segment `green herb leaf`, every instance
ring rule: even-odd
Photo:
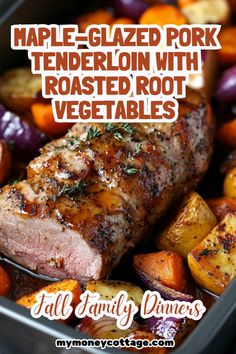
[[[66,195],[70,197],[73,197],[79,194],[83,193],[84,189],[86,185],[84,181],[80,180],[79,180],[73,185],[64,185],[60,190],[58,194],[58,196]]]
[[[132,126],[130,125],[132,124],[126,123],[122,123],[121,125],[122,127],[127,133],[132,134],[134,133],[134,130]]]
[[[115,132],[114,135],[114,137],[118,140],[123,141],[124,139],[123,135],[119,132]]]
[[[70,142],[69,140],[69,149],[72,150],[76,150],[81,144],[81,140],[77,137],[73,138]]]
[[[134,155],[136,156],[140,154],[142,150],[142,145],[141,144],[137,144],[135,150]]]
[[[107,123],[106,126],[106,130],[110,132],[111,132],[117,129],[117,127],[112,123]]]
[[[204,249],[200,252],[199,256],[204,256],[205,255],[206,256],[210,254],[211,252],[211,250],[210,250],[206,248]]]
[[[91,126],[90,127],[87,134],[86,141],[99,137],[101,135],[101,131],[97,129],[99,128]]]
[[[19,174],[13,178],[9,180],[8,179],[8,184],[13,185],[14,185],[23,180],[25,172],[22,170],[21,170]]]
[[[140,171],[138,169],[134,168],[130,167],[132,168],[126,167],[122,169],[124,170],[123,171],[127,174],[130,175],[134,175],[138,173]]]

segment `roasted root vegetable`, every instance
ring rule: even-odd
[[[100,339],[118,339],[122,337],[124,338],[128,336],[130,332],[134,331],[138,329],[138,325],[134,320],[133,322],[129,328],[125,330],[119,329],[116,324],[116,319],[114,319],[107,317],[103,317],[97,320],[94,320],[88,317],[86,317],[81,320],[79,324],[76,328],[76,330],[85,334],[92,337]]]
[[[79,284],[76,280],[72,280],[68,279],[66,280],[65,280],[53,283],[47,286],[42,288],[38,291],[33,293],[33,294],[26,295],[22,297],[18,300],[16,302],[17,304],[27,308],[30,309],[36,302],[36,296],[43,290],[49,293],[55,293],[59,291],[69,291],[71,292],[73,296],[71,305],[74,309],[80,301],[80,295],[83,293]]]
[[[18,68],[10,70],[4,73],[0,78],[0,99],[1,103],[5,105],[9,109],[15,111],[19,113],[25,112],[29,110],[33,102],[38,99],[41,94],[42,84],[40,75],[32,75],[30,68],[24,67],[26,68]]]
[[[236,149],[236,118],[232,120],[223,124],[218,130],[217,133],[217,139],[224,145],[232,149]]]
[[[153,340],[157,338],[156,335],[150,332],[138,329],[132,333],[129,334],[128,338],[131,340],[147,340],[151,342]],[[126,350],[133,352],[149,353],[154,354],[166,354],[168,353],[168,349],[166,348],[157,347],[153,346],[154,347],[145,347],[141,349],[139,349],[136,347],[127,347]]]
[[[197,1],[198,0],[177,0],[178,5],[181,9],[182,8]]]
[[[188,258],[188,264],[194,279],[200,286],[218,295],[220,295],[236,275],[236,214],[227,214],[223,220],[218,224],[206,238],[189,253]]]
[[[10,171],[12,163],[11,154],[5,141],[0,139],[0,184],[2,184],[4,182]]]
[[[179,318],[179,319],[174,317],[162,318],[161,318],[152,317],[145,320],[144,323],[150,331],[156,335],[157,337],[166,339],[173,340],[175,341],[175,345],[179,345],[187,334],[189,333],[194,326],[194,321],[187,318]]]
[[[118,16],[131,18],[136,22],[137,22],[142,14],[149,6],[148,2],[147,2],[143,0],[111,0],[110,2],[115,11]]]
[[[224,195],[227,197],[236,198],[236,167],[234,168],[228,172],[225,178],[224,183]]]
[[[219,38],[220,43],[222,48],[218,51],[219,58],[220,62],[224,65],[232,65],[236,64],[236,26],[234,27],[227,27],[223,29],[220,33]]]
[[[109,25],[112,27],[115,25],[121,25],[119,24],[124,25],[135,24],[135,23],[132,19],[125,17],[121,17],[116,19]]]
[[[20,118],[20,116],[16,114],[6,110],[1,104],[0,107],[0,139],[4,139],[8,143],[12,143],[14,147],[18,150],[26,152],[30,156],[35,154],[38,150],[48,139],[46,135],[42,132],[37,129],[32,125]]]
[[[161,26],[168,24],[182,25],[187,23],[187,19],[186,18],[175,6],[164,4],[158,4],[148,8],[142,15],[139,22],[143,25],[153,24]]]
[[[110,24],[113,20],[114,22],[114,18],[111,12],[107,10],[103,9],[99,9],[99,10],[94,11],[80,16],[77,20],[77,23],[79,27],[79,31],[81,32],[85,32],[87,27],[90,25],[97,24],[97,25],[106,24]]]
[[[142,300],[143,294],[143,290],[137,286],[133,284],[127,282],[115,281],[109,281],[102,280],[98,281],[91,281],[87,283],[86,291],[87,290],[100,294],[100,298],[104,300],[111,300],[122,290],[127,292],[129,300],[133,300],[135,302],[136,306],[140,307]]]
[[[176,251],[181,255],[185,257],[213,228],[217,224],[216,218],[204,200],[195,192],[191,192],[184,199],[175,217],[157,237],[156,242],[158,248],[163,249]]]
[[[141,271],[138,269],[136,269],[137,275],[138,275],[140,279],[148,290],[155,291],[159,292],[163,299],[168,300],[188,301],[191,302],[193,301],[193,297],[190,295],[182,293],[164,285],[157,279],[153,277],[149,274]]]
[[[235,199],[228,197],[223,197],[219,198],[211,199],[207,200],[207,203],[210,208],[216,217],[218,221],[221,221],[226,215],[227,214],[231,212],[233,213],[234,211],[236,214],[236,199]]]
[[[228,6],[227,0],[202,0],[200,1],[195,1],[183,7],[182,11],[185,16],[190,24],[201,24],[214,23],[218,23],[222,24],[228,21],[230,13],[229,4]]]
[[[235,102],[236,98],[236,65],[224,71],[217,85],[215,95],[217,99],[220,104],[232,104]]]
[[[31,106],[31,109],[34,122],[38,128],[46,134],[47,134],[53,137],[59,137],[65,134],[70,127],[73,125],[69,123],[59,123],[55,122],[51,104],[41,103],[36,103]]]
[[[10,289],[11,284],[9,276],[7,272],[0,266],[0,296],[8,296]]]
[[[159,252],[147,254],[134,255],[134,267],[139,270],[145,273],[150,275],[155,278],[161,283],[166,286],[178,291],[183,292],[185,285],[185,272],[182,257],[178,254],[174,252],[170,251],[163,251]]]
[[[226,175],[229,171],[235,167],[236,167],[236,150],[235,150],[231,152],[221,166],[220,172],[222,173],[220,174]]]

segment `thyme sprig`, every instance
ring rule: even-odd
[[[135,148],[134,155],[136,156],[140,154],[142,150],[142,145],[141,144],[137,144]]]
[[[69,149],[73,151],[74,150],[75,150],[81,145],[81,141],[80,138],[76,137],[73,137],[73,139],[69,141]]]
[[[83,180],[79,180],[73,185],[69,185],[65,184],[59,191],[58,193],[58,197],[65,195],[69,197],[73,197],[79,194],[83,193],[86,186],[85,182]]]
[[[140,171],[136,168],[132,167],[126,167],[122,169],[124,170],[123,171],[128,175],[134,175],[138,173]]]
[[[101,131],[96,127],[90,126],[90,128],[88,130],[87,134],[86,141],[97,138],[98,137],[101,135]]]
[[[126,123],[121,123],[122,128],[129,134],[133,134],[134,132],[134,130],[132,126],[130,125],[132,124]]]

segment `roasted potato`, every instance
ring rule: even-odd
[[[47,286],[32,294],[23,296],[18,300],[16,302],[17,304],[27,308],[29,309],[35,304],[36,300],[36,295],[42,291],[46,291],[49,293],[55,293],[59,291],[71,291],[73,296],[73,298],[71,306],[75,308],[80,301],[80,296],[82,293],[79,283],[75,280],[66,279],[66,280],[61,281],[53,283]]]
[[[11,284],[9,276],[7,272],[0,266],[0,296],[8,296],[10,290],[10,286]]]
[[[224,195],[227,197],[236,198],[236,167],[234,168],[228,172],[225,178],[224,183]]]
[[[182,8],[182,11],[188,20],[189,24],[199,24],[216,23],[220,23],[222,24],[228,21],[230,13],[229,5],[226,0],[202,0],[200,1],[194,1],[187,5]]]
[[[191,250],[213,229],[217,222],[216,218],[204,200],[195,192],[191,192],[184,199],[175,217],[171,222],[161,233],[157,235],[156,242],[158,248],[165,250],[172,250],[177,252],[183,256],[186,257]]]
[[[2,184],[4,182],[10,171],[12,164],[11,154],[5,141],[4,140],[0,140],[0,184]]]
[[[91,281],[87,283],[86,291],[87,290],[100,294],[100,298],[104,300],[111,300],[122,290],[127,292],[129,300],[133,300],[135,302],[136,306],[140,307],[142,300],[143,294],[143,290],[137,286],[133,284],[127,282],[115,281],[109,281],[102,280],[98,281]]]
[[[227,214],[223,220],[218,224],[206,238],[189,253],[188,258],[188,263],[193,277],[200,286],[216,294],[220,295],[233,278],[236,276],[236,214]]]
[[[0,102],[5,105],[8,109],[12,110],[18,113],[23,113],[29,110],[32,104],[41,94],[42,84],[40,75],[32,75],[30,68],[23,67],[25,68],[18,68],[10,70],[4,73],[0,78]]]

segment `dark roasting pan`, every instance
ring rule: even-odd
[[[59,323],[52,322],[43,318],[36,320],[31,317],[29,311],[17,305],[8,299],[0,297],[0,354],[50,354],[59,353],[63,354],[67,353],[101,353],[101,350],[93,349],[73,349],[69,350],[63,349],[57,349],[54,344],[56,338],[73,339],[80,339],[86,336],[77,332],[72,328]],[[25,57],[25,53],[20,51],[12,51],[10,48],[10,25],[21,23],[60,23],[67,22],[82,11],[90,9],[99,5],[99,1],[67,0],[68,1],[48,0],[0,0],[0,72],[8,68],[18,66],[24,62]],[[173,354],[230,354],[228,346],[235,336],[236,320],[236,278],[218,302],[212,307],[205,317],[191,334]],[[125,353],[122,351],[111,349],[107,353],[121,353]]]

